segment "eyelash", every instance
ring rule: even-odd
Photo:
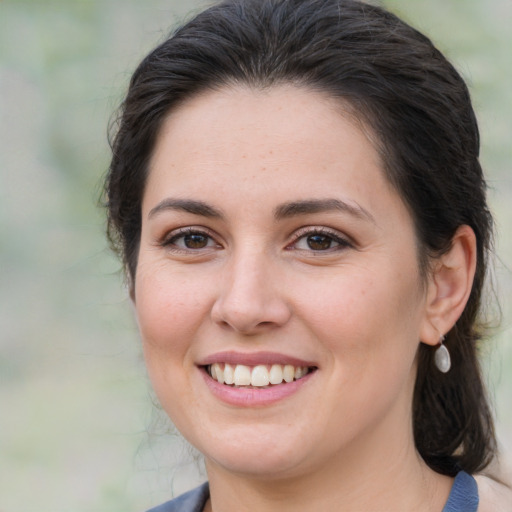
[[[334,231],[323,227],[312,227],[310,226],[302,228],[294,234],[292,243],[287,246],[287,250],[297,250],[321,254],[322,253],[329,253],[342,250],[348,248],[353,247],[353,244],[346,238]],[[297,243],[302,239],[306,239],[316,235],[318,235],[338,244],[333,247],[329,247],[326,249],[301,249],[296,247]]]
[[[286,246],[286,250],[294,250],[319,254],[324,253],[329,253],[342,250],[354,246],[351,242],[334,231],[323,227],[316,227],[308,226],[300,229],[294,233],[292,242]],[[215,244],[215,248],[221,248],[222,246],[216,242],[214,234],[204,228],[191,226],[182,228],[172,232],[159,244],[162,246],[177,253],[192,253],[204,250],[211,250],[214,246],[211,242]],[[296,246],[304,238],[308,244],[307,239],[316,235],[322,237],[330,244],[335,243],[335,247],[328,247],[324,249],[302,248]],[[196,235],[200,237],[204,237],[207,245],[204,247],[190,248],[192,247],[180,247],[176,242],[181,239],[185,239],[186,235],[191,236]]]
[[[197,252],[206,249],[210,249],[214,246],[210,245],[199,248],[195,248],[181,247],[177,245],[177,241],[181,239],[185,239],[186,235],[191,236],[195,235],[203,237],[207,240],[207,244],[209,244],[213,241],[216,247],[221,247],[215,240],[214,234],[204,228],[189,226],[191,227],[180,228],[177,230],[172,232],[163,239],[160,243],[161,246],[177,253],[184,253]]]

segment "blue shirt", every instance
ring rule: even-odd
[[[476,512],[479,504],[478,488],[475,479],[465,472],[459,472],[455,478],[449,497],[442,511],[443,512]],[[202,512],[203,509],[209,497],[209,488],[207,482],[199,487],[161,505],[146,511],[149,512]]]

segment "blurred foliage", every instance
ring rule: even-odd
[[[178,493],[199,479],[194,464],[179,465],[190,458],[176,436],[158,436],[159,429],[146,433],[152,415],[159,415],[149,396],[138,341],[117,260],[108,252],[103,235],[103,212],[97,207],[101,178],[108,164],[107,123],[124,93],[131,72],[139,60],[199,3],[157,0],[0,0],[0,326],[0,510],[13,512],[106,511],[137,511],[168,498],[171,487]],[[496,389],[500,436],[508,454],[512,453],[512,419],[509,403],[512,386],[511,297],[512,227],[512,150],[512,67],[510,53],[512,46],[512,3],[508,0],[388,0],[384,4],[430,35],[469,80],[481,124],[484,167],[488,170],[491,202],[501,235],[498,241],[499,264],[496,278],[502,298],[504,321],[487,360],[491,387]]]

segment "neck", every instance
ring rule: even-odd
[[[314,510],[334,510],[341,512],[358,510],[373,511],[389,510],[415,512],[439,512],[448,498],[453,479],[433,472],[424,462],[414,448],[412,429],[396,430],[396,425],[382,425],[381,432],[364,435],[341,453],[334,453],[321,468],[307,469],[295,474],[275,475],[264,477],[230,472],[210,461],[206,461],[210,485],[212,512],[247,512],[256,510],[264,512],[298,512]],[[385,444],[381,439],[388,439]]]

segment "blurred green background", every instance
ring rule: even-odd
[[[109,156],[106,134],[108,119],[121,100],[131,73],[139,60],[177,24],[201,4],[197,1],[157,0],[0,0],[0,512],[141,511],[202,480],[190,451],[176,435],[165,435],[168,425],[153,404],[143,365],[136,331],[118,263],[105,246],[103,213],[96,205]],[[503,321],[484,356],[498,415],[498,429],[505,457],[510,465],[512,450],[512,233],[512,2],[508,0],[390,0],[383,3],[430,35],[461,71],[470,84],[482,132],[482,160],[489,176],[490,202],[498,223],[496,282],[503,309]]]

